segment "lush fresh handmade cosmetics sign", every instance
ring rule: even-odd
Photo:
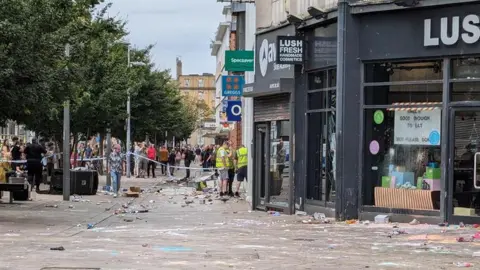
[[[277,36],[277,64],[303,64],[304,52],[304,41],[301,37],[293,36]]]
[[[405,145],[440,145],[441,109],[431,109],[433,110],[413,111],[395,111],[394,136],[394,144]]]
[[[222,96],[242,96],[243,92],[244,82],[244,78],[243,76],[233,75],[225,75],[223,76],[222,77]]]

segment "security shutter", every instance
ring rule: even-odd
[[[277,94],[279,95],[274,95],[262,97],[254,97],[254,122],[261,122],[281,120],[290,120],[290,115],[289,100],[290,94]]]

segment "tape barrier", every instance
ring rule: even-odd
[[[160,165],[161,166],[165,166],[170,168],[181,169],[198,170],[205,170],[205,168],[198,168],[190,167],[176,166],[172,166],[168,164],[166,165],[155,160],[150,159],[148,158],[134,153],[128,152],[127,155],[130,155],[138,157],[146,160],[151,161],[155,163]]]

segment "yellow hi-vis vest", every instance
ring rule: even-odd
[[[248,151],[246,147],[241,147],[241,148],[237,150],[237,158],[238,162],[237,164],[238,168],[240,168],[244,167],[248,165]]]
[[[228,156],[225,156],[226,166],[226,167],[224,166],[221,155],[220,156],[220,151],[223,150],[224,150],[226,155],[228,155],[227,150],[225,148],[221,147],[217,150],[216,155],[216,168],[220,169],[223,168],[227,168],[231,165],[228,164],[230,164]]]

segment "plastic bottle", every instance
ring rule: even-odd
[[[454,264],[458,267],[462,267],[467,268],[474,266],[470,263],[466,262],[458,262]]]

